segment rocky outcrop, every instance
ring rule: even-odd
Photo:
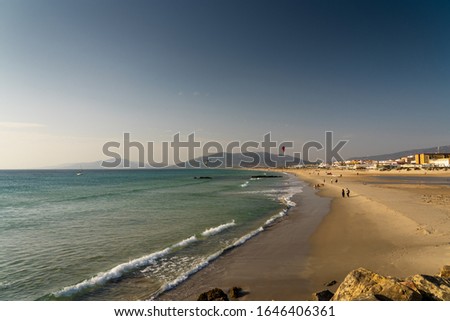
[[[324,290],[324,291],[314,293],[313,296],[313,300],[316,301],[330,301],[333,296],[333,294],[332,292],[328,290]]]
[[[416,275],[406,279],[406,282],[412,282],[416,288],[421,295],[423,300],[434,301],[450,301],[450,279],[437,276],[420,275]]]
[[[351,301],[364,299],[367,300],[368,295],[372,295],[379,300],[409,301],[414,300],[420,300],[422,295],[401,283],[397,279],[383,276],[379,274],[370,271],[363,268],[359,268],[349,273],[337,290],[332,299],[334,301]]]
[[[374,301],[378,300],[401,301],[426,300],[441,301],[450,301],[450,267],[445,265],[440,274],[436,276],[422,275],[416,275],[403,279],[394,278],[381,275],[363,268],[356,269],[349,273],[331,298],[332,301]],[[319,301],[319,294],[327,294],[324,296],[320,296],[322,300],[331,295],[323,291],[314,294],[315,299]]]
[[[229,297],[232,299],[236,299],[242,296],[242,288],[238,287],[234,286],[236,287],[231,288],[229,291]]]
[[[198,301],[229,301],[228,297],[223,290],[222,290],[218,288],[214,288],[214,289],[208,291],[201,294],[200,295],[197,300]]]

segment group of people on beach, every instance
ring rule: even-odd
[[[347,197],[350,197],[350,191],[347,187],[346,189],[342,189],[342,196],[344,199],[347,194]]]

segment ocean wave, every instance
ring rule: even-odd
[[[283,191],[283,195],[279,196],[278,200],[287,206],[287,208],[295,207],[297,205],[296,203],[292,201],[292,197],[295,195],[303,192],[303,185],[298,185],[298,183],[294,183],[294,184],[290,186],[286,189]]]
[[[179,276],[175,279],[163,285],[150,299],[150,300],[154,300],[160,296],[162,294],[174,288],[186,280],[191,276],[207,266],[208,265],[223,254],[225,250],[220,250],[215,253],[209,256],[203,261],[195,266],[190,270],[183,274]]]
[[[263,226],[258,228],[243,236],[234,242],[230,245],[220,250],[209,256],[204,260],[185,273],[179,276],[175,279],[163,285],[149,300],[154,300],[158,298],[162,294],[174,288],[189,278],[189,277],[198,272],[207,266],[213,261],[220,257],[224,253],[230,250],[243,244],[264,230]]]
[[[286,196],[282,196],[279,198],[280,202],[281,202],[287,206],[288,208],[295,207],[297,204],[291,200],[293,196],[294,195],[284,195]]]
[[[259,227],[259,228],[243,236],[236,241],[229,247],[226,250],[239,246],[243,244],[247,241],[255,236],[264,230],[264,228],[263,227]]]
[[[211,255],[188,271],[162,286],[149,300],[156,300],[161,294],[174,288],[186,280],[191,276],[207,266],[226,252],[232,249],[242,245],[249,240],[265,230],[268,227],[275,223],[281,218],[287,215],[290,208],[296,206],[296,203],[292,201],[292,197],[296,194],[303,192],[303,186],[296,183],[293,183],[296,185],[292,185],[288,188],[283,190],[278,189],[274,189],[259,191],[241,192],[251,194],[255,193],[272,194],[279,194],[281,190],[283,194],[277,200],[286,205],[286,207],[276,214],[271,217],[261,226],[236,240],[230,245],[227,246],[215,253]],[[234,225],[234,219],[232,222],[221,225],[217,227],[206,230],[201,235],[210,231],[217,231],[217,233],[227,227]],[[294,181],[297,182],[297,178],[293,178]]]
[[[71,296],[77,293],[84,291],[89,288],[105,284],[106,282],[120,278],[126,273],[151,263],[158,259],[168,255],[173,249],[186,246],[198,240],[195,236],[192,236],[160,251],[152,253],[116,266],[108,271],[102,272],[91,278],[74,285],[66,287],[61,290],[53,294],[57,297],[64,297]]]
[[[286,205],[286,208],[269,218],[263,225],[241,237],[233,241],[216,252],[202,259],[186,271],[177,276],[174,276],[172,280],[168,280],[156,293],[154,293],[151,299],[155,299],[165,292],[177,286],[191,276],[204,268],[223,254],[228,251],[243,244],[265,230],[265,228],[275,223],[279,219],[287,214],[290,207],[297,206],[291,199],[296,194],[302,192],[302,186],[292,186],[288,188],[274,189],[262,191],[268,193],[274,193],[280,202]],[[71,286],[67,287],[53,294],[58,297],[69,297],[92,288],[103,285],[109,281],[118,279],[128,272],[148,266],[167,256],[178,248],[187,246],[192,243],[198,241],[197,236],[192,236],[160,251],[123,263],[115,267],[108,271],[100,273],[93,277]],[[201,235],[207,237],[217,234],[235,225],[235,220],[215,227],[204,230]],[[262,193],[261,190],[255,193]],[[249,182],[247,181],[241,186]]]
[[[271,225],[279,219],[287,215],[288,211],[288,209],[285,209],[279,212],[279,213],[275,215],[270,218],[265,222],[264,227],[267,227]]]
[[[233,219],[231,222],[220,225],[219,226],[210,228],[201,233],[202,236],[211,236],[220,233],[220,232],[229,228],[236,225],[235,221]]]
[[[176,244],[171,246],[169,249],[172,249],[180,247],[184,247],[192,243],[197,241],[197,240],[196,236],[192,236],[188,238],[184,240],[183,240]]]
[[[268,189],[249,191],[241,191],[238,193],[243,194],[260,194],[268,196],[279,195],[282,191],[281,189],[271,188],[273,189]]]

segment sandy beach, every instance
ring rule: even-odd
[[[283,171],[294,174],[307,183],[303,192],[295,196],[294,200],[298,205],[290,210],[289,214],[285,219],[241,246],[227,253],[171,291],[161,296],[160,300],[196,300],[200,293],[216,287],[226,290],[234,286],[240,286],[246,293],[239,300],[310,300],[312,293],[328,288],[323,284],[336,279],[337,284],[329,288],[332,292],[350,271],[359,267],[364,267],[378,273],[400,277],[415,274],[436,274],[443,265],[450,263],[450,187],[448,183],[450,176],[449,172],[394,172],[299,169]],[[350,189],[350,197],[342,197],[341,190]],[[435,177],[439,181],[428,183],[430,177]],[[318,184],[324,185],[318,188],[313,187]]]

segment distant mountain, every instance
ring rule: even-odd
[[[253,167],[282,167],[299,165],[303,165],[304,163],[311,164],[310,162],[305,162],[301,159],[288,155],[283,156],[269,153],[259,152],[254,152],[252,153],[234,153],[214,154],[207,156],[201,156],[187,162],[183,162],[172,167],[181,168],[195,168],[199,163],[201,168],[214,168],[237,167],[244,167],[248,168]]]
[[[443,146],[427,148],[410,150],[399,152],[387,154],[359,157],[353,157],[348,160],[375,160],[379,161],[384,160],[392,160],[399,159],[399,158],[411,155],[423,153],[435,153],[439,151],[441,153],[450,153],[450,145],[446,145],[448,146]]]
[[[277,167],[281,167],[302,164],[304,164],[302,160],[289,155],[282,156],[278,155],[261,152],[257,152],[253,153],[246,153],[242,154],[238,153],[225,153],[224,155],[216,154],[198,157],[192,160],[167,167],[172,169],[181,168],[196,168],[194,165],[199,162],[201,168],[214,168],[237,167],[241,165],[243,167],[255,167],[259,166],[263,167],[268,166],[272,163]],[[77,170],[108,169],[101,166],[103,160],[81,163],[72,163],[49,167],[44,168],[46,169],[70,169]],[[138,162],[130,161],[130,169],[134,169],[145,168],[149,169],[154,168],[145,163],[144,166],[139,166]],[[123,160],[122,163],[119,167],[112,169],[123,169]],[[111,163],[114,159],[104,160]],[[304,163],[311,164],[309,161]]]

